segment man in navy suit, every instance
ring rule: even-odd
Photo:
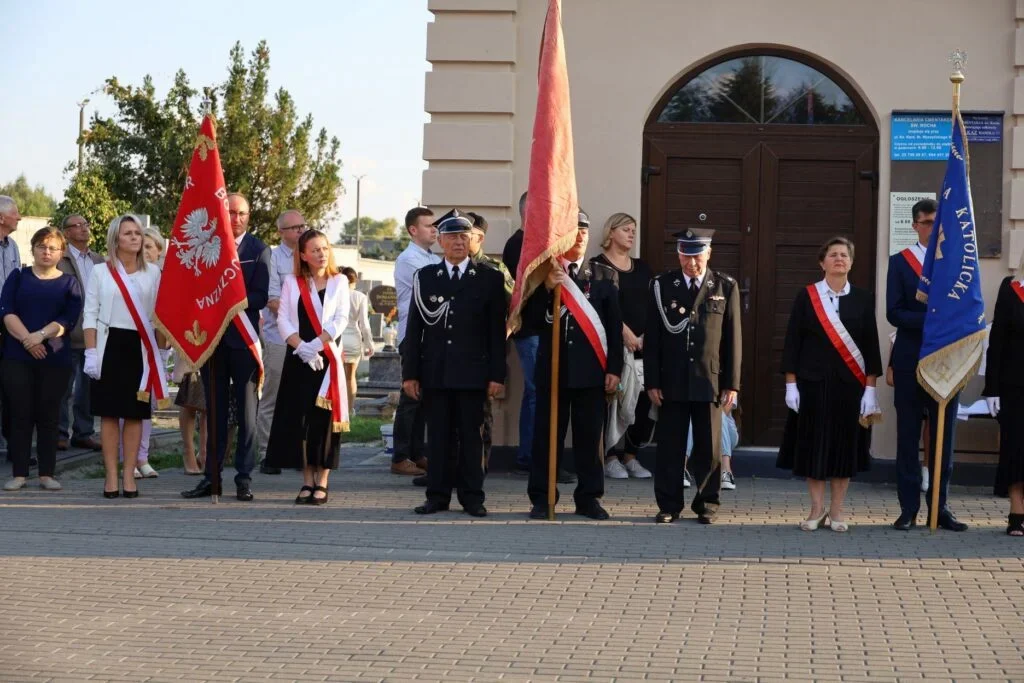
[[[234,461],[236,472],[235,480],[237,500],[250,501],[254,498],[251,489],[251,473],[256,461],[257,446],[255,436],[257,405],[258,364],[237,328],[232,322],[226,329],[211,358],[201,369],[208,408],[214,411],[215,425],[209,428],[207,449],[208,457],[214,457],[218,467],[222,468],[227,446],[229,399],[235,400],[238,422],[237,445]],[[267,306],[271,263],[270,250],[261,240],[247,232],[249,217],[249,205],[245,197],[237,193],[228,194],[229,218],[245,283],[248,305],[245,311],[254,329],[258,330],[260,311]],[[184,498],[196,498],[212,495],[212,485],[207,474],[194,489],[181,493]],[[215,383],[216,402],[211,401],[211,382]]]
[[[922,476],[919,460],[919,447],[923,415],[927,411],[930,428],[930,444],[936,444],[938,403],[918,384],[916,373],[921,347],[926,305],[916,299],[925,252],[935,220],[937,208],[934,200],[926,199],[916,203],[912,208],[913,227],[919,238],[918,243],[890,257],[887,278],[887,320],[898,329],[891,355],[894,384],[894,401],[897,417],[897,484],[901,514],[893,525],[895,529],[905,531],[915,527],[920,504]],[[947,507],[946,503],[952,466],[954,438],[958,400],[958,395],[948,402],[946,413],[938,523],[941,528],[953,531],[965,531],[969,525],[959,521]],[[925,499],[931,504],[932,494],[930,485]]]

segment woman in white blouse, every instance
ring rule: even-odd
[[[86,346],[84,372],[91,378],[90,395],[92,413],[101,417],[101,440],[105,471],[104,497],[113,498],[119,495],[117,475],[119,444],[124,441],[124,464],[121,481],[124,498],[134,498],[139,495],[134,475],[141,438],[142,420],[151,417],[150,400],[140,400],[140,384],[144,376],[143,341],[146,330],[139,330],[128,306],[134,306],[145,327],[150,328],[160,276],[159,268],[147,264],[143,256],[142,222],[136,215],[124,214],[110,223],[107,239],[108,264],[94,268],[86,289],[83,319],[83,327]],[[115,277],[116,270],[123,281],[135,303],[127,302]],[[118,428],[121,418],[124,422],[123,432]]]
[[[266,453],[266,466],[302,470],[304,480],[295,503],[321,505],[328,501],[328,472],[338,467],[340,456],[340,433],[349,429],[348,407],[339,341],[348,323],[350,300],[347,279],[339,273],[334,263],[332,249],[326,235],[316,230],[309,230],[301,236],[294,254],[296,274],[287,276],[283,281],[277,319],[278,329],[289,350],[285,357]]]
[[[348,404],[350,411],[354,411],[354,404],[357,391],[356,375],[358,366],[364,353],[367,358],[374,354],[372,336],[368,319],[368,296],[355,288],[359,278],[357,272],[352,267],[343,267],[340,272],[347,277],[350,289],[350,311],[348,323],[343,334],[342,341],[344,357],[344,368],[348,394]]]

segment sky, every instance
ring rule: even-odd
[[[289,91],[301,116],[312,113],[315,130],[324,127],[341,141],[342,178],[347,190],[339,203],[342,221],[355,217],[356,175],[365,174],[361,184],[361,212],[363,216],[404,218],[404,213],[419,202],[423,168],[422,147],[425,73],[431,68],[425,58],[427,23],[433,19],[424,0],[299,0],[289,3],[255,0],[242,4],[178,0],[171,2],[104,0],[93,3],[51,0],[0,0],[5,30],[0,49],[0,78],[5,96],[0,99],[0,185],[23,173],[32,186],[40,184],[59,201],[68,182],[62,169],[77,157],[78,105],[87,96],[86,115],[115,113],[110,99],[97,90],[107,77],[116,76],[122,83],[140,85],[145,74],[152,75],[158,96],[164,96],[178,68],[184,69],[194,87],[222,83],[226,77],[230,48],[239,40],[248,54],[264,38],[270,49],[270,91],[283,87]]]

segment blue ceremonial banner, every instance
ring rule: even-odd
[[[976,371],[981,359],[985,334],[984,305],[982,295],[974,214],[969,181],[969,162],[966,130],[959,112],[954,110],[950,151],[936,218],[936,225],[931,234],[916,298],[927,303],[922,344],[917,374],[919,382],[938,401],[948,400],[962,388]]]

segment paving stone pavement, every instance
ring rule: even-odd
[[[487,478],[489,518],[477,520],[455,511],[424,518],[411,513],[423,496],[408,480],[353,461],[332,477],[330,503],[323,507],[293,505],[299,475],[256,476],[254,503],[186,501],[177,494],[197,479],[168,472],[141,483],[138,501],[102,499],[102,481],[68,479],[59,494],[30,489],[0,497],[0,680],[250,681],[475,680],[668,680],[763,681],[1024,680],[1024,543],[1004,536],[1005,502],[980,489],[954,489],[956,513],[973,525],[967,533],[889,530],[898,510],[894,488],[852,484],[849,500],[850,533],[800,532],[795,526],[807,511],[802,481],[739,479],[739,490],[727,494],[719,522],[707,528],[690,520],[655,526],[651,480],[609,481],[605,501],[613,519],[600,523],[585,521],[564,508],[556,523],[526,520],[525,480],[500,473]]]

